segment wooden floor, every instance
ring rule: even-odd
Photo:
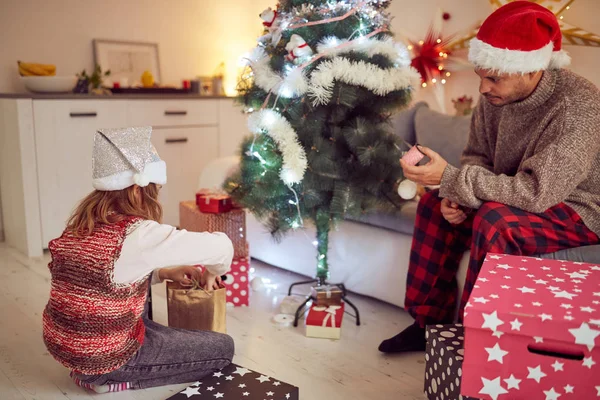
[[[372,299],[355,295],[351,297],[362,312],[363,325],[357,328],[350,317],[345,316],[341,341],[305,338],[302,326],[281,328],[270,320],[278,312],[281,299],[285,296],[288,284],[302,277],[255,261],[252,266],[256,269],[255,275],[271,280],[271,287],[261,292],[252,292],[251,307],[231,309],[228,315],[228,329],[236,344],[236,353],[234,362],[300,387],[300,399],[305,400],[357,400],[361,399],[380,400],[422,399],[424,367],[423,355],[384,356],[376,350],[381,340],[394,335],[410,323],[410,317],[400,309]],[[0,400],[35,399],[79,400],[96,398],[115,400],[162,400],[183,389],[185,384],[152,389],[100,395],[91,394],[73,384],[66,369],[60,365],[48,354],[42,341],[41,313],[47,301],[49,289],[48,255],[41,259],[29,259],[0,243]],[[153,290],[155,320],[161,323],[166,322],[166,305],[163,285],[156,285]]]

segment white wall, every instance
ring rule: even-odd
[[[2,206],[0,203],[0,242],[3,242],[5,239],[4,231],[4,227],[2,219]]]
[[[258,14],[267,7],[275,5],[275,0],[4,0],[0,0],[0,92],[19,92],[24,90],[18,79],[16,60],[56,63],[60,75],[74,74],[85,68],[92,69],[92,38],[154,42],[159,44],[162,78],[163,83],[175,83],[199,75],[210,75],[223,60],[227,65],[226,87],[231,90],[235,87],[235,76],[238,70],[237,61],[240,55],[253,47],[262,27]],[[393,28],[397,33],[418,39],[424,36],[436,9],[440,7],[451,14],[452,18],[444,24],[445,34],[458,33],[486,17],[492,10],[488,0],[394,0],[390,10],[394,18]],[[600,0],[576,0],[565,16],[565,21],[600,35]],[[600,74],[596,72],[600,61],[600,48],[565,46],[573,58],[572,69],[600,86]],[[474,73],[465,71],[453,75],[446,86],[446,105],[448,112],[452,112],[451,99],[465,94],[477,97],[478,82]],[[437,109],[431,89],[424,89],[415,94],[415,101],[424,100]]]
[[[257,15],[268,6],[274,6],[277,0],[4,0],[0,0],[0,92],[15,92],[23,90],[17,76],[16,60],[56,63],[59,74],[73,74],[84,68],[92,69],[92,42],[93,38],[155,42],[159,44],[163,83],[175,83],[199,75],[211,74],[221,61],[226,61],[229,75],[227,85],[231,90],[235,85],[235,75],[238,69],[237,62],[240,55],[254,46],[256,36],[261,33],[261,21]],[[485,18],[492,10],[487,0],[393,0],[390,12],[394,16],[393,27],[395,31],[419,39],[424,35],[438,6],[453,16],[444,26],[446,34],[456,33]],[[600,0],[577,0],[565,15],[566,21],[600,34]],[[567,46],[574,59],[572,68],[600,86],[600,75],[593,72],[600,63],[600,48],[585,48]],[[447,99],[465,94],[477,95],[477,82],[473,74],[464,72],[454,76],[447,84]],[[430,90],[425,90],[416,97],[434,103]]]
[[[424,37],[438,6],[451,14],[451,19],[443,23],[445,36],[458,33],[473,25],[478,21],[484,20],[492,11],[488,0],[393,0],[391,7],[391,12],[394,17],[392,28],[400,35],[409,36],[417,40]],[[566,22],[600,35],[600,0],[575,0],[570,9],[563,14]],[[600,63],[600,47],[594,48],[568,45],[565,49],[572,57],[571,70],[585,77],[600,87],[600,75],[597,70]],[[446,108],[448,113],[454,112],[451,100],[465,94],[478,98],[478,82],[476,75],[471,71],[463,71],[452,75],[445,86],[446,98]],[[433,108],[438,109],[431,87],[419,91],[415,96],[415,101],[426,100]],[[466,50],[458,54],[466,56]]]
[[[229,74],[233,76],[237,70],[236,59],[243,53],[254,46],[255,38],[260,34],[262,27],[258,14],[274,1],[270,0],[17,0],[0,0],[0,92],[11,92],[23,90],[17,78],[16,60],[52,63],[57,65],[59,75],[75,74],[84,68],[91,69],[93,61],[92,39],[128,40],[158,43],[161,63],[162,81],[166,83],[180,83],[182,79],[189,79],[200,74],[212,74],[221,61],[227,61]]]

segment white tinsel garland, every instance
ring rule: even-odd
[[[281,114],[269,109],[264,109],[254,113],[249,116],[248,122],[249,130],[255,134],[263,134],[264,132],[273,138],[282,154],[283,160],[283,165],[280,173],[280,177],[284,183],[291,186],[302,181],[307,165],[306,153],[298,141],[296,133],[290,124]]]
[[[254,80],[256,85],[266,91],[269,92],[278,90],[281,85],[283,80],[282,77],[272,70],[269,64],[269,57],[265,50],[261,47],[257,47],[245,58],[246,64],[251,67],[254,75]]]
[[[416,71],[408,68],[388,69],[382,69],[372,64],[369,64],[362,61],[356,62],[351,61],[343,57],[338,57],[321,63],[312,74],[308,93],[312,97],[314,105],[320,105],[327,104],[333,95],[333,90],[335,81],[340,81],[352,85],[364,87],[372,91],[379,96],[383,96],[391,92],[418,85],[420,77]]]
[[[318,44],[317,48],[318,54],[327,53],[327,57],[333,57],[342,53],[355,52],[363,53],[370,57],[377,55],[384,55],[394,62],[399,67],[409,67],[411,63],[410,56],[407,49],[402,45],[396,42],[392,38],[388,37],[381,40],[372,38],[364,39],[357,39],[350,42],[345,39],[341,40],[334,36],[325,38]],[[345,45],[343,48],[341,45]]]
[[[305,75],[303,70],[299,68],[295,68],[287,74],[278,90],[279,95],[285,98],[290,98],[297,97],[301,96],[307,92],[309,88],[309,83]]]
[[[373,39],[358,39],[350,42],[340,40],[334,37],[330,37],[323,40],[318,47],[319,53],[329,58],[334,57],[333,61],[326,61],[318,67],[309,80],[300,68],[293,68],[284,78],[272,70],[269,64],[268,54],[262,48],[258,48],[247,58],[254,74],[256,85],[268,92],[274,92],[285,98],[291,98],[301,96],[309,92],[317,99],[316,104],[326,104],[331,97],[330,93],[335,79],[340,79],[346,83],[364,87],[382,96],[394,90],[399,90],[418,85],[420,79],[417,72],[409,67],[410,59],[406,50],[403,46],[396,44],[390,37],[383,40]],[[385,55],[399,67],[387,70],[363,62],[353,63],[347,59],[345,65],[337,60],[345,60],[336,55],[348,52],[361,52],[371,57],[377,54]],[[343,43],[347,45],[340,48]],[[315,78],[317,71],[319,76]]]

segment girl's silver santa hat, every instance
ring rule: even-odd
[[[121,190],[136,184],[141,187],[146,187],[149,183],[166,184],[167,180],[165,162],[161,160],[150,140],[153,127],[132,127],[118,129],[103,129],[96,132],[94,139],[93,162],[93,186],[96,190],[107,191]]]
[[[511,74],[518,73],[523,74],[542,70],[562,68],[570,64],[570,57],[562,48],[562,33],[557,19],[553,12],[542,6],[529,1],[514,1],[499,8],[486,19],[479,30],[476,37],[470,41],[469,60],[478,68]]]

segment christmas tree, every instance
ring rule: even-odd
[[[317,277],[323,283],[328,276],[327,250],[330,228],[346,215],[359,216],[371,210],[399,207],[401,201],[395,188],[402,176],[399,160],[405,147],[393,133],[390,116],[409,103],[412,89],[421,82],[418,73],[410,68],[410,58],[405,47],[394,42],[390,32],[389,15],[385,12],[391,0],[280,0],[276,10],[269,9],[261,14],[265,30],[256,49],[246,58],[248,67],[239,83],[240,98],[249,116],[249,129],[254,134],[242,143],[240,171],[225,183],[225,188],[237,202],[246,207],[264,223],[275,237],[280,237],[291,229],[301,228],[307,218],[316,224],[317,237],[314,243],[318,250]]]

